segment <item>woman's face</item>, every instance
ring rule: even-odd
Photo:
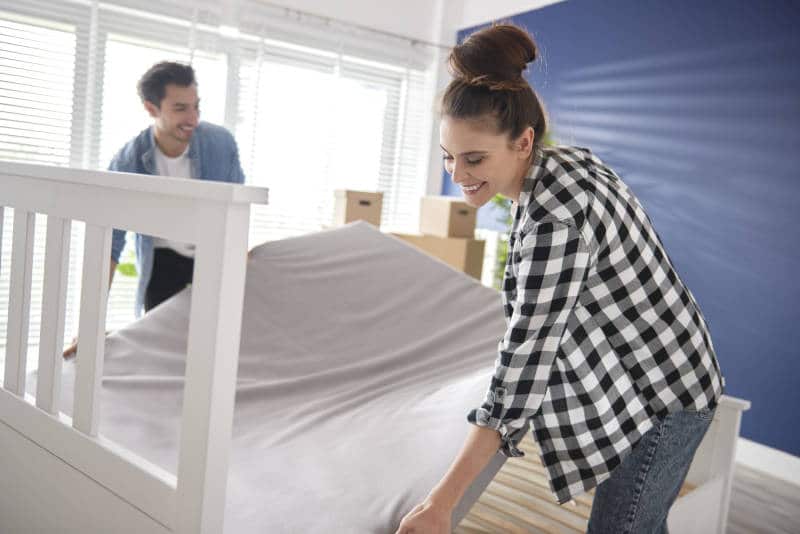
[[[440,144],[443,151],[444,166],[455,184],[460,186],[466,202],[472,206],[479,207],[486,203],[498,193],[517,202],[521,188],[523,179],[528,170],[533,139],[533,130],[529,127],[517,140],[510,140],[507,134],[497,134],[489,125],[490,121],[466,120],[443,116],[440,126]]]

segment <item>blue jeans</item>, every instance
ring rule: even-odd
[[[696,450],[710,425],[715,409],[705,409],[698,411],[682,411],[669,414],[646,432],[630,454],[596,490],[588,526],[587,534],[667,534],[667,515],[687,474]]]

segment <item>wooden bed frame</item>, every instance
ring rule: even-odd
[[[267,189],[203,181],[176,179],[3,162],[0,166],[0,236],[5,208],[14,208],[9,307],[4,380],[0,392],[0,520],[2,533],[55,532],[218,533],[222,531],[245,276],[250,203],[267,203]],[[98,435],[98,395],[103,367],[107,287],[112,228],[121,228],[197,245],[188,338],[187,359],[177,477]],[[73,219],[86,222],[80,304],[79,337],[73,418],[65,417],[59,404],[70,228]],[[26,364],[35,217],[37,213],[48,215],[37,390],[34,396],[26,394]]]
[[[530,436],[526,436],[521,445],[526,457],[509,459],[455,531],[458,534],[487,534],[500,532],[512,534],[578,534],[586,531],[594,494],[593,490],[562,506],[558,505],[549,489],[546,471],[540,460],[540,451]],[[734,469],[735,448],[739,433],[742,412],[750,408],[749,402],[723,395],[708,431],[699,447],[678,498],[671,508],[668,520],[669,531],[681,534],[725,534]]]
[[[240,336],[250,204],[267,202],[267,189],[219,183],[2,162],[0,166],[0,237],[5,207],[14,209],[9,309],[4,378],[0,393],[0,529],[4,533],[51,532],[222,533]],[[99,390],[103,369],[107,283],[112,228],[122,228],[196,245],[177,477],[97,434]],[[526,441],[527,457],[509,461],[456,532],[583,532],[591,505],[591,493],[577,498],[575,506],[554,504],[536,449]],[[723,397],[713,422],[695,458],[684,491],[669,516],[673,532],[724,533],[741,412],[749,408],[748,402]],[[65,416],[59,406],[70,230],[73,219],[86,224],[80,306],[79,339],[72,418]],[[37,387],[34,395],[26,394],[26,367],[35,217],[37,213],[48,215]]]

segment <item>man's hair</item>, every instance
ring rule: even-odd
[[[183,87],[187,87],[197,83],[195,79],[195,74],[192,66],[174,62],[159,62],[151,67],[141,78],[137,84],[137,91],[143,103],[147,101],[159,107],[165,95],[167,85],[172,84]]]

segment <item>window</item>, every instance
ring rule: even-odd
[[[332,223],[334,189],[383,190],[385,195],[383,221],[387,227],[408,227],[416,224],[402,218],[406,212],[413,213],[425,188],[424,180],[416,180],[407,188],[413,192],[414,200],[402,206],[394,198],[405,193],[392,186],[401,179],[397,161],[399,118],[408,83],[406,71],[386,65],[373,65],[370,76],[360,75],[355,59],[311,53],[288,60],[274,44],[257,59],[243,62],[240,71],[240,112],[236,126],[243,166],[249,183],[271,187],[271,202],[269,206],[255,207],[251,227],[250,244],[316,230]]]
[[[73,84],[76,49],[75,26],[33,17],[26,17],[0,11],[0,159],[55,165],[68,165],[70,160],[73,114]],[[30,346],[29,362],[35,362],[41,311],[45,227],[46,217],[37,214],[36,223],[29,334]],[[7,327],[13,210],[5,209],[3,216],[2,247],[3,255],[0,261],[0,340],[5,341]],[[4,346],[0,345],[0,353],[4,353]]]
[[[16,16],[0,11],[0,159],[59,165],[69,164],[72,123],[73,84],[76,44],[74,28],[42,20]]]
[[[191,61],[198,77],[202,119],[227,126],[237,139],[248,184],[270,187],[270,206],[255,208],[251,220],[250,245],[321,229],[332,222],[334,188],[379,190],[384,192],[383,225],[391,230],[416,230],[419,197],[425,193],[433,90],[429,51],[405,41],[369,35],[362,30],[294,19],[281,10],[253,0],[233,1],[240,18],[230,26],[221,26],[221,7],[182,1],[150,2],[146,10],[129,1],[79,2],[68,0],[31,0],[5,6],[0,12],[0,159],[105,169],[121,145],[151,123],[134,88],[143,71],[159,60]],[[73,222],[65,338],[76,334],[84,225]],[[109,299],[107,325],[110,330],[132,321],[136,278],[117,274]],[[38,338],[46,217],[37,218],[30,344]],[[13,210],[6,209],[0,270],[0,332],[4,343],[8,306],[8,280]],[[122,258],[132,260],[130,246]]]

